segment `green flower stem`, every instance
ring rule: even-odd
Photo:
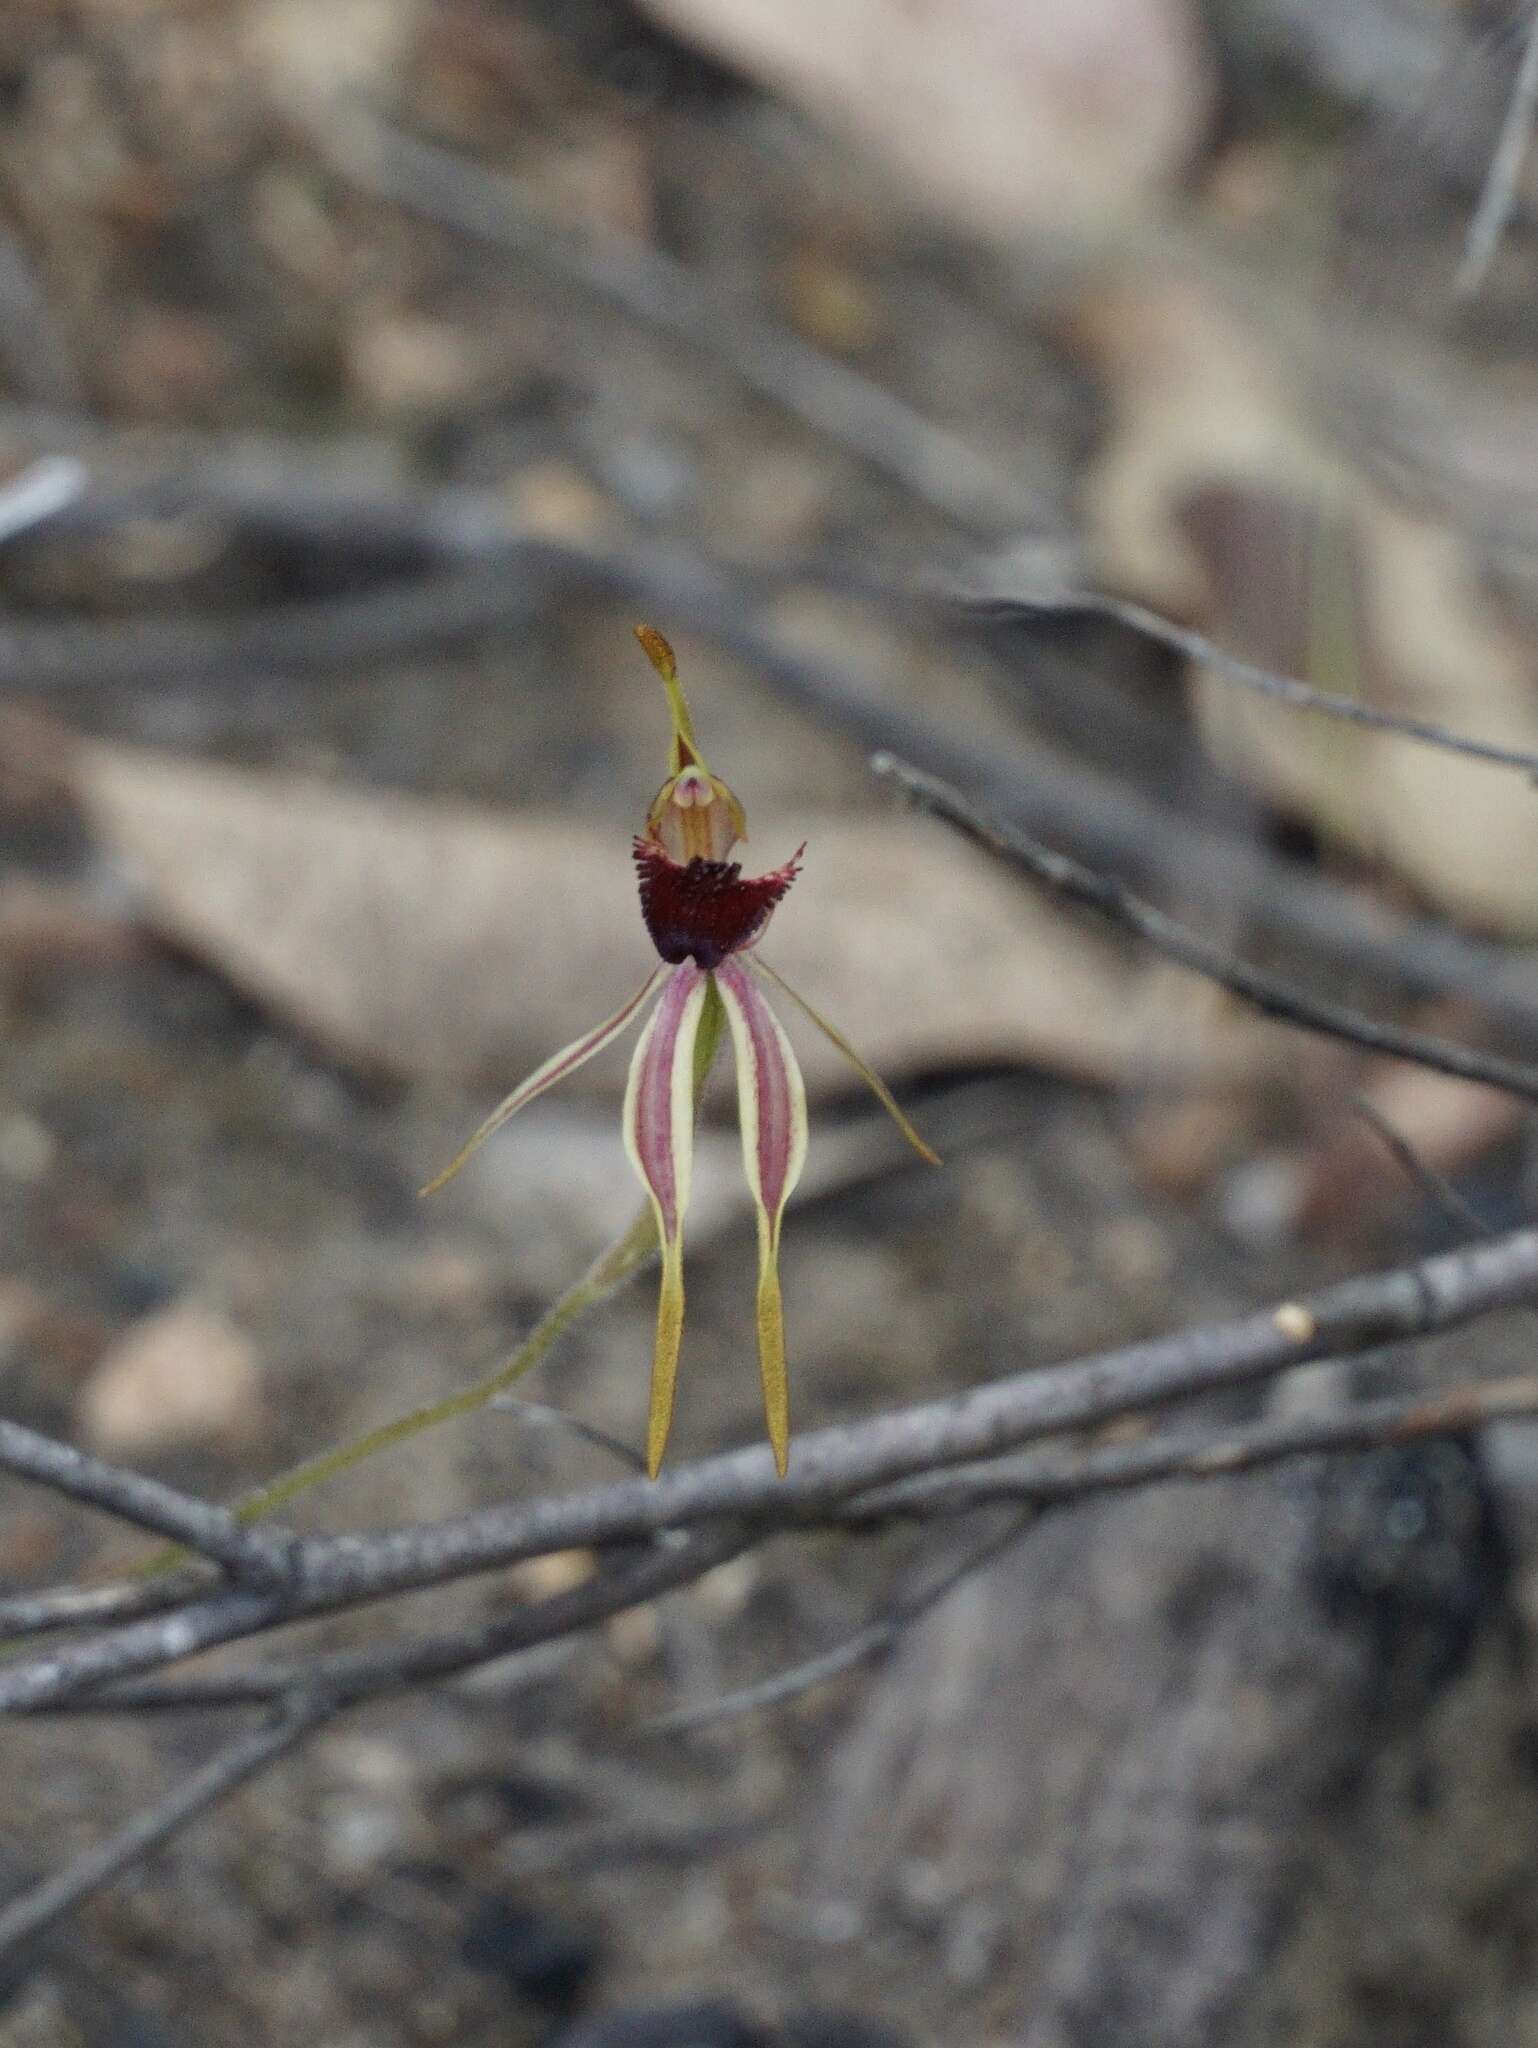
[[[495,1372],[448,1397],[410,1409],[342,1444],[306,1460],[234,1502],[231,1511],[239,1522],[248,1525],[390,1448],[438,1426],[481,1409],[536,1367],[572,1322],[607,1299],[657,1253],[654,1215],[646,1202],[625,1231],[545,1313],[524,1341]],[[187,1561],[189,1553],[177,1545],[164,1545],[135,1567],[135,1576],[155,1577]]]
[[[656,1254],[655,1222],[649,1203],[644,1204],[621,1237],[545,1312],[523,1343],[495,1372],[454,1394],[410,1410],[329,1451],[307,1460],[236,1502],[232,1511],[240,1522],[249,1524],[375,1455],[422,1432],[475,1411],[518,1382],[539,1363],[566,1329],[583,1314],[605,1301]]]
[[[298,1497],[352,1469],[372,1457],[423,1432],[480,1409],[532,1371],[574,1321],[609,1298],[658,1252],[657,1232],[651,1202],[644,1202],[626,1230],[543,1315],[523,1343],[494,1373],[450,1396],[416,1407],[294,1467],[236,1501],[231,1511],[243,1525],[256,1522]],[[694,1100],[699,1103],[721,1041],[724,1011],[712,978],[695,1043]],[[188,1552],[169,1544],[156,1551],[137,1568],[137,1576],[155,1577],[186,1561]]]

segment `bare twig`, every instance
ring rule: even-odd
[[[1155,947],[1160,953],[1236,995],[1262,1012],[1314,1032],[1538,1102],[1538,1068],[1417,1031],[1380,1022],[1242,962],[1134,895],[1118,878],[1088,868],[986,813],[951,786],[885,753],[873,757],[872,771],[896,784],[912,804],[942,819],[1010,867],[1101,915]]]
[[[176,1785],[167,1795],[58,1874],[22,1894],[0,1909],[0,1959],[37,1936],[92,1894],[99,1891],[210,1808],[291,1749],[334,1711],[334,1703],[318,1697],[293,1702],[272,1719],[235,1739],[212,1760]]]
[[[65,1711],[186,1710],[277,1701],[279,1718],[236,1741],[208,1766],[78,1862],[0,1911],[0,1955],[39,1932],[335,1714],[403,1686],[447,1677],[584,1628],[695,1579],[754,1540],[753,1525],[737,1523],[682,1541],[664,1541],[572,1589],[475,1629],[200,1681],[120,1687],[105,1696],[75,1693],[53,1703]],[[901,1599],[890,1613],[840,1647],[760,1685],[654,1724],[666,1728],[690,1727],[786,1699],[876,1653],[966,1576],[1019,1538],[1042,1510],[1092,1494],[1167,1479],[1208,1480],[1306,1453],[1374,1448],[1471,1430],[1491,1420],[1538,1416],[1538,1376],[1464,1387],[1438,1398],[1368,1402],[1354,1408],[1108,1446],[1073,1457],[997,1459],[972,1471],[928,1472],[824,1506],[822,1518],[851,1526],[909,1516],[960,1513],[1005,1503],[1022,1511],[934,1582]],[[1288,1303],[1273,1318],[1299,1331],[1310,1310]],[[1417,1273],[1427,1288],[1422,1312],[1435,1315],[1436,1288],[1428,1262]],[[761,1519],[756,1534],[768,1534],[773,1523]]]
[[[1518,179],[1530,140],[1535,107],[1538,103],[1538,7],[1532,8],[1507,110],[1477,207],[1468,230],[1463,255],[1452,286],[1455,296],[1469,298],[1482,286],[1514,206]]]
[[[209,1587],[209,1575],[200,1569],[149,1580],[134,1579],[94,1585],[52,1587],[35,1593],[10,1595],[0,1599],[0,1645],[22,1637],[111,1621],[124,1621],[166,1611]]]
[[[1165,1480],[1207,1481],[1302,1455],[1378,1448],[1470,1431],[1490,1421],[1538,1417],[1538,1376],[1461,1387],[1439,1397],[1370,1401],[1351,1408],[1103,1447],[1074,1456],[1001,1458],[974,1470],[923,1474],[830,1508],[829,1518],[851,1527],[917,1515],[929,1518],[1006,1504],[1025,1511],[843,1645],[758,1685],[650,1724],[655,1731],[691,1728],[788,1699],[878,1653],[967,1576],[1018,1540],[1042,1511],[1099,1493]],[[108,1712],[204,1709],[278,1702],[278,1719],[238,1740],[194,1777],[75,1864],[0,1911],[0,1955],[42,1930],[335,1714],[400,1686],[446,1676],[578,1630],[696,1578],[751,1540],[740,1527],[653,1548],[648,1555],[479,1630],[211,1679],[121,1687],[60,1702],[64,1711]]]
[[[407,1685],[450,1677],[542,1643],[572,1635],[689,1582],[735,1554],[745,1539],[739,1531],[717,1530],[678,1544],[661,1543],[579,1586],[480,1627],[361,1652],[318,1658],[308,1666],[207,1684],[198,1705],[224,1705],[277,1700],[277,1718],[237,1740],[206,1766],[91,1852],[0,1910],[0,1958],[41,1931],[297,1743],[317,1726],[351,1707]]]
[[[1186,1431],[1165,1430],[1135,1441],[1101,1445],[1067,1453],[1035,1451],[987,1460],[958,1470],[922,1473],[795,1515],[795,1524],[855,1530],[876,1528],[901,1520],[935,1520],[1008,1504],[1030,1508],[1032,1515],[1102,1494],[1168,1482],[1200,1483],[1262,1468],[1302,1456],[1339,1455],[1469,1433],[1492,1422],[1538,1421],[1538,1374],[1464,1385],[1435,1396],[1416,1394],[1355,1403],[1342,1409]],[[366,1670],[347,1657],[267,1662],[222,1677],[132,1681],[51,1701],[35,1711],[74,1716],[237,1709],[282,1698],[305,1683],[337,1685],[388,1669],[401,1674],[406,1653],[444,1654],[427,1639],[393,1647]],[[841,1671],[884,1645],[886,1616],[794,1675],[816,1668],[810,1684]],[[675,1546],[677,1581],[670,1566],[657,1566],[667,1583],[649,1580],[653,1594],[700,1574],[732,1551],[702,1561],[698,1550]],[[792,1674],[781,1674],[739,1695],[749,1707],[767,1703]],[[668,1714],[649,1728],[683,1726],[686,1720]],[[766,1537],[777,1526],[761,1520],[754,1534]],[[419,1682],[410,1672],[399,1683]],[[452,1639],[468,1648],[468,1635]]]
[[[632,1471],[645,1472],[645,1458],[639,1451],[610,1432],[562,1409],[510,1393],[501,1393],[487,1403],[490,1409],[562,1432],[602,1450],[617,1462]]]
[[[89,480],[82,464],[70,457],[50,456],[39,459],[0,486],[0,544],[53,518],[81,497]]]
[[[1162,1432],[1136,1443],[1104,1446],[1068,1456],[1031,1453],[958,1471],[921,1475],[862,1495],[839,1511],[842,1525],[878,1524],[900,1516],[928,1518],[1010,1503],[1029,1503],[1040,1509],[1094,1495],[1168,1481],[1199,1482],[1254,1470],[1300,1456],[1350,1453],[1469,1433],[1491,1422],[1538,1419],[1538,1374],[1464,1385],[1435,1396],[1388,1397],[1335,1409],[1192,1432]]]
[[[1225,680],[1309,714],[1322,715],[1538,778],[1538,754],[1461,733],[1439,722],[1397,712],[1324,690],[1229,652],[1199,632],[1183,626],[1138,603],[1091,590],[1064,590],[963,600],[968,614],[1002,622],[1035,617],[1096,616],[1109,619],[1203,666]]]
[[[1359,1277],[1279,1308],[1133,1345],[1048,1370],[1028,1370],[955,1396],[800,1438],[783,1481],[761,1446],[702,1460],[652,1481],[627,1480],[587,1492],[490,1508],[453,1520],[306,1542],[303,1580],[284,1595],[234,1589],[206,1594],[166,1616],[145,1619],[0,1667],[0,1711],[32,1710],[301,1618],[464,1577],[552,1550],[623,1543],[706,1522],[748,1522],[765,1531],[832,1519],[841,1504],[882,1483],[978,1459],[1117,1416],[1269,1378],[1294,1366],[1455,1327],[1481,1315],[1538,1301],[1538,1231],[1521,1231],[1375,1275]]]
[[[266,669],[315,674],[458,642],[482,632],[506,628],[529,615],[534,598],[511,548],[489,565],[425,576],[358,595],[282,603],[227,617],[23,620],[11,615],[0,622],[0,689],[67,695],[78,690],[204,682],[226,688]]]
[[[910,1627],[944,1601],[965,1580],[1007,1551],[1035,1525],[1034,1508],[978,1541],[936,1576],[930,1575],[898,1596],[881,1615],[837,1646],[755,1684],[716,1698],[665,1713],[644,1724],[643,1732],[657,1734],[695,1731],[802,1695],[886,1651]]]
[[[1430,1165],[1407,1138],[1367,1095],[1359,1093],[1352,1096],[1352,1107],[1370,1127],[1398,1164],[1431,1204],[1450,1220],[1478,1237],[1489,1238],[1495,1235],[1494,1227],[1459,1191],[1446,1176]]]
[[[244,1529],[230,1512],[7,1420],[0,1419],[0,1467],[107,1513],[138,1528],[166,1537],[218,1564],[239,1579],[260,1584],[289,1583],[301,1568],[302,1546],[294,1536],[277,1528]]]
[[[190,1677],[158,1688],[119,1686],[110,1695],[91,1692],[70,1699],[70,1710],[223,1708],[280,1702],[301,1689],[319,1688],[346,1706],[412,1686],[440,1681],[591,1628],[621,1612],[689,1584],[739,1552],[748,1540],[737,1526],[645,1544],[634,1554],[557,1595],[516,1607],[490,1621],[432,1635],[409,1636],[368,1648],[324,1654],[310,1659],[276,1660],[212,1678]]]

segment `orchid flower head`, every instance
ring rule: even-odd
[[[661,962],[621,1009],[541,1065],[495,1108],[459,1153],[422,1192],[433,1193],[513,1114],[619,1037],[655,998],[631,1062],[622,1116],[625,1148],[653,1209],[662,1266],[645,1457],[651,1477],[660,1469],[671,1424],[684,1318],[683,1233],[689,1199],[696,1109],[725,1025],[733,1045],[744,1164],[758,1223],[757,1338],[767,1431],[778,1471],[784,1476],[789,1456],[789,1409],[783,1309],[778,1270],[782,1216],[805,1162],[808,1128],[804,1083],[791,1043],[765,995],[766,982],[784,992],[862,1076],[922,1158],[938,1163],[883,1083],[850,1043],[757,955],[756,945],[798,875],[803,847],[779,868],[748,878],[729,856],[747,835],[743,808],[731,788],[712,773],[700,749],[669,642],[651,626],[639,625],[635,635],[665,687],[672,721],[669,771],[633,844],[642,919]]]

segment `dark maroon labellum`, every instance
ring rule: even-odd
[[[799,854],[781,868],[760,877],[743,879],[738,863],[693,858],[684,865],[674,861],[654,842],[638,838],[634,844],[643,918],[661,959],[672,965],[691,959],[702,969],[713,969],[727,956],[744,948],[760,934],[772,910],[786,894],[798,870]]]

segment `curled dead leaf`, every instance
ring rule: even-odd
[[[1126,288],[1083,305],[1073,335],[1104,373],[1112,401],[1113,427],[1086,483],[1087,524],[1102,583],[1170,615],[1195,621],[1226,650],[1317,686],[1524,751],[1538,752],[1538,654],[1480,582],[1472,548],[1452,525],[1391,497],[1344,458],[1263,336],[1192,283]],[[1216,757],[1343,847],[1398,872],[1440,910],[1517,939],[1538,936],[1538,797],[1521,775],[1261,700],[1200,667],[1188,679],[1200,730]]]

